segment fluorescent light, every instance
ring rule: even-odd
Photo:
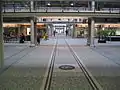
[[[71,3],[70,5],[73,6],[75,4]]]
[[[52,4],[48,3],[47,5],[50,6]]]

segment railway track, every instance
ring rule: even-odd
[[[50,87],[52,78],[52,74],[53,72],[55,59],[57,47],[57,41],[53,51],[50,64],[47,77],[45,85],[44,90],[50,90]]]
[[[89,83],[93,89],[94,90],[103,90],[103,89],[97,81],[88,70],[83,63],[79,58],[75,52],[72,48],[67,42],[65,39],[65,41],[70,51],[77,63],[84,74]]]
[[[57,40],[53,48],[51,56],[49,61],[48,68],[45,74],[45,79],[43,80],[43,84],[41,88],[39,89],[42,90],[50,90],[51,83],[53,70],[54,68],[55,56],[56,56],[57,46],[58,40]]]
[[[72,48],[67,42],[64,38],[66,45],[73,56],[75,60],[79,66],[83,73],[88,82],[92,88],[92,90],[103,90],[103,89],[100,85],[92,75],[87,69],[80,59],[79,58],[75,52]],[[49,64],[49,67],[47,71],[47,75],[46,73],[47,76],[44,76],[47,78],[44,80],[44,84],[43,84],[41,89],[39,90],[51,90],[51,85],[52,77],[54,69],[54,65],[55,61],[56,57],[55,59],[56,55],[57,47],[57,41],[56,43],[53,50]]]

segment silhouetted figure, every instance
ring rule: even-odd
[[[39,33],[38,32],[37,39],[37,43],[39,46],[40,42],[41,34]]]
[[[20,35],[20,41],[18,42],[23,43],[24,43],[25,39],[25,37],[23,33]]]
[[[55,38],[56,31],[54,29],[53,34]]]
[[[66,36],[68,36],[68,30],[64,31],[66,32]]]

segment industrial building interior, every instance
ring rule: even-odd
[[[0,90],[120,90],[120,57],[119,53],[120,53],[120,0],[1,0],[0,3]]]

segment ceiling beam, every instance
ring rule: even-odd
[[[96,1],[100,1],[107,2],[105,1],[110,2],[120,2],[120,0],[93,0]],[[23,0],[26,1],[57,1],[55,0]],[[92,0],[76,0],[78,1],[94,1]],[[74,3],[75,0],[65,0],[68,1],[73,1]],[[3,0],[6,1],[14,1],[12,0]],[[13,0],[16,1],[24,1],[22,0]],[[64,0],[56,0],[59,1],[66,1]]]
[[[24,13],[3,13],[3,17],[45,17],[43,16],[47,17],[54,16],[67,17],[65,16],[70,17],[77,17],[75,16],[82,17],[105,17],[103,18],[107,17],[111,17],[112,19],[112,17],[116,18],[120,17],[120,13],[111,13],[99,12],[93,13],[95,12],[78,12],[80,13],[76,12],[46,12],[48,13],[43,12],[39,13],[41,12],[37,13],[26,13],[22,12]]]

